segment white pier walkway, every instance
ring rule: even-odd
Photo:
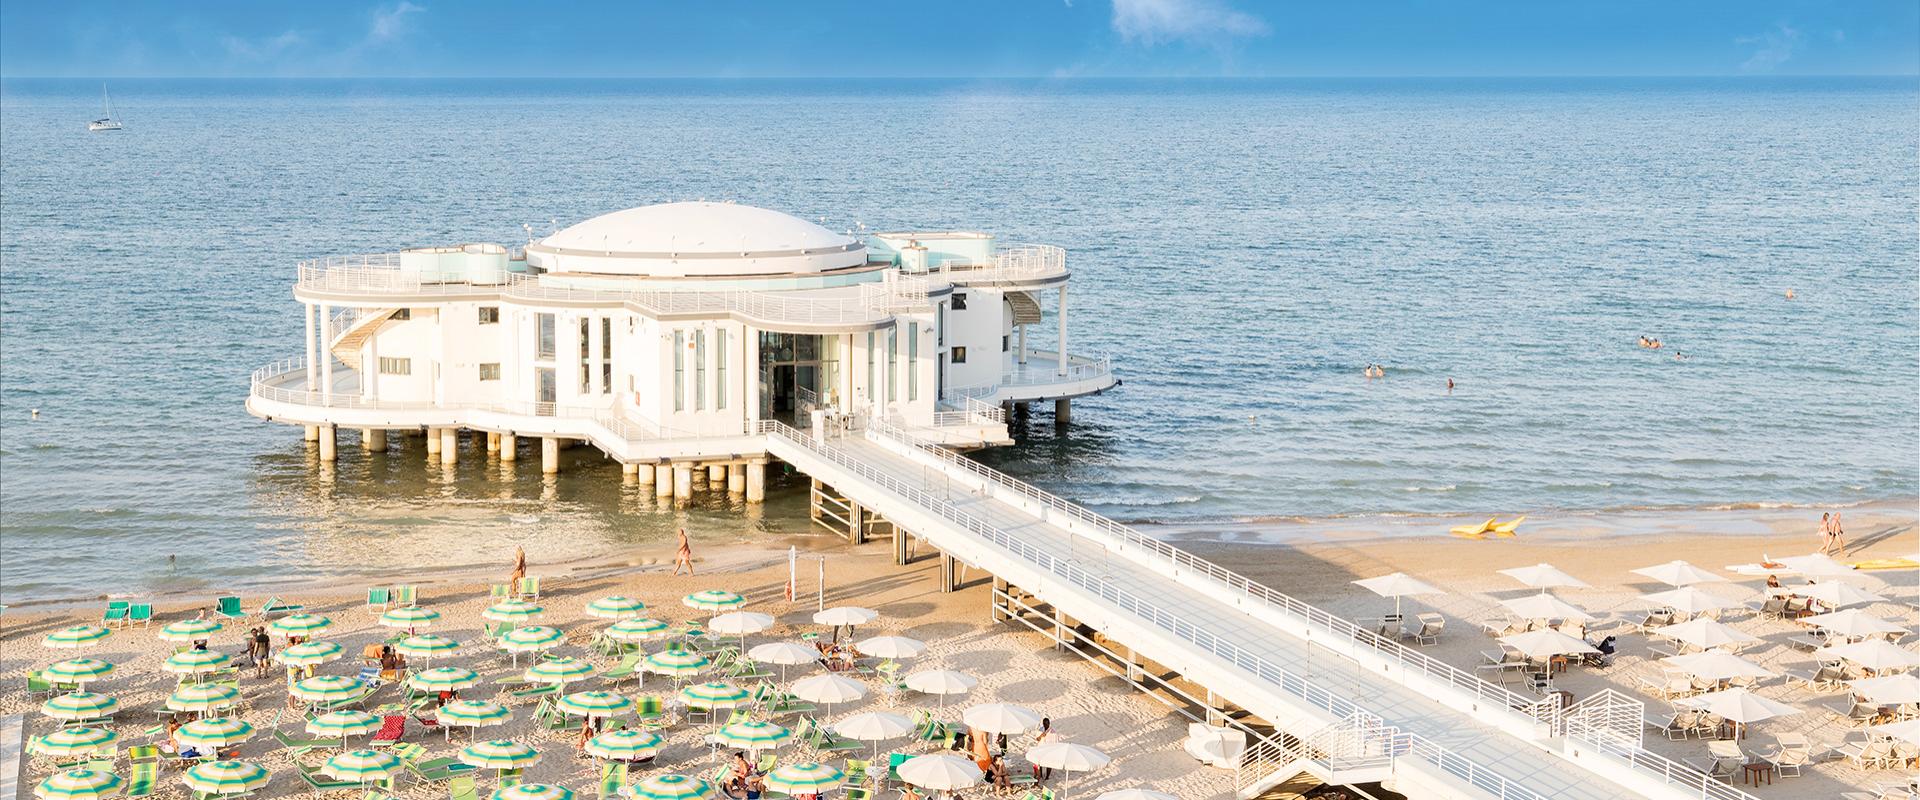
[[[1305,771],[1337,784],[1379,781],[1410,797],[1598,800],[1623,797],[1748,799],[1752,796],[1640,748],[1640,704],[1616,695],[1593,697],[1569,710],[1499,687],[1059,499],[943,449],[919,445],[882,424],[823,440],[777,423],[762,423],[769,452],[965,564],[992,574],[1062,613],[1288,733],[1250,744],[1237,780],[1244,797]]]

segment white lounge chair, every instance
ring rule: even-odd
[[[1400,633],[1401,638],[1411,638],[1419,645],[1423,646],[1436,644],[1444,628],[1445,620],[1443,616],[1437,613],[1425,612],[1417,615],[1418,627],[1414,628],[1403,627]]]
[[[1798,777],[1801,773],[1801,768],[1810,762],[1812,757],[1812,746],[1806,735],[1799,733],[1782,733],[1776,737],[1777,745],[1758,754],[1760,759],[1772,765],[1776,773],[1783,777]]]

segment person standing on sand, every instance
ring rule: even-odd
[[[523,547],[517,545],[515,552],[515,562],[509,577],[508,588],[509,592],[517,594],[520,582],[526,575],[527,560]]]
[[[1840,556],[1845,556],[1847,547],[1844,536],[1844,530],[1841,523],[1841,516],[1839,512],[1833,512],[1830,524],[1831,528],[1830,539],[1836,547]]]
[[[678,576],[683,566],[690,577],[694,574],[694,568],[691,559],[691,551],[690,540],[684,527],[677,530],[678,546],[673,575]]]
[[[1833,548],[1835,541],[1834,525],[1831,513],[1823,513],[1821,519],[1819,530],[1822,540],[1822,545],[1819,551],[1822,554],[1827,554]]]

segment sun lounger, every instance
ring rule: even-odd
[[[1646,719],[1647,725],[1661,731],[1670,740],[1678,740],[1687,738],[1693,730],[1697,722],[1698,712],[1687,710],[1676,710],[1667,715],[1664,719],[1650,715]]]
[[[620,788],[626,785],[629,767],[627,763],[610,760],[602,763],[598,794],[602,799],[617,796]]]
[[[376,608],[384,610],[388,607],[391,601],[391,590],[386,587],[370,587],[367,591],[367,600],[366,605],[370,608]]]
[[[271,617],[277,614],[286,615],[300,612],[304,609],[304,605],[288,603],[277,597],[272,597],[263,603],[259,612],[262,617]]]
[[[1799,733],[1781,733],[1776,738],[1777,744],[1766,750],[1756,754],[1759,759],[1773,765],[1775,772],[1783,777],[1798,777],[1801,773],[1801,768],[1812,761],[1812,746],[1806,735]]]
[[[156,791],[158,782],[160,765],[157,760],[132,763],[129,768],[126,792],[126,796],[134,798],[150,796]]]
[[[452,779],[449,785],[449,800],[479,800],[479,796],[472,776],[463,775]]]
[[[228,619],[244,619],[247,615],[241,605],[241,599],[235,596],[218,597],[214,611],[214,615]]]
[[[1403,639],[1413,639],[1417,645],[1424,646],[1436,644],[1445,626],[1445,618],[1438,613],[1424,612],[1416,615],[1417,626],[1403,626],[1398,636]]]
[[[122,624],[126,621],[130,605],[129,601],[110,601],[102,616],[102,625],[113,625]]]
[[[514,595],[522,599],[533,600],[540,598],[540,578],[536,576],[526,576],[519,579],[514,589]]]
[[[392,587],[391,601],[395,605],[401,607],[411,607],[417,605],[417,587],[413,585],[400,585]]]
[[[152,603],[134,603],[129,606],[127,618],[127,624],[139,623],[144,627],[149,626],[153,616]]]
[[[361,782],[350,780],[338,780],[330,778],[320,773],[319,768],[295,762],[295,765],[303,781],[312,789],[316,791],[327,791],[341,789],[356,789],[361,787]]]

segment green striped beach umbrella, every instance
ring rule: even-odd
[[[344,743],[348,736],[367,734],[377,730],[381,725],[381,718],[366,711],[354,710],[339,710],[323,714],[308,721],[305,726],[306,732],[317,736],[340,737]]]
[[[679,774],[662,774],[647,778],[631,786],[632,796],[638,800],[705,800],[714,796],[714,789],[707,781]]]
[[[42,800],[94,800],[115,796],[124,788],[124,780],[113,773],[82,768],[59,772],[49,777],[36,786],[34,795]]]
[[[509,710],[500,704],[488,701],[472,700],[456,700],[438,710],[437,717],[441,724],[474,727],[488,726],[506,722],[511,716]]]
[[[114,671],[116,665],[99,659],[87,658],[76,658],[55,663],[42,670],[42,676],[52,681],[60,683],[83,684],[90,681],[104,678]]]
[[[442,617],[441,612],[419,607],[389,608],[379,619],[379,624],[387,627],[405,629],[411,631],[417,628],[429,626]]]
[[[332,621],[327,617],[313,614],[301,613],[287,616],[274,621],[268,626],[271,631],[291,636],[312,636],[323,632],[332,626]]]
[[[711,589],[690,594],[683,598],[683,604],[691,608],[712,611],[728,611],[745,605],[745,599],[739,594],[729,591]]]
[[[564,641],[564,634],[558,629],[545,626],[526,626],[509,632],[500,638],[498,646],[502,649],[514,653],[546,650],[558,645]]]
[[[344,752],[330,757],[321,768],[321,772],[340,780],[349,780],[364,783],[386,780],[404,769],[404,764],[398,756],[386,751],[363,749]]]
[[[223,760],[199,763],[185,772],[182,779],[189,788],[197,792],[220,795],[243,794],[259,790],[268,783],[270,775],[266,769],[251,762]]]
[[[480,679],[477,673],[469,669],[454,667],[436,667],[411,674],[406,681],[409,687],[423,691],[456,691],[477,685]]]
[[[49,717],[62,720],[76,720],[102,718],[112,714],[118,709],[118,701],[107,695],[81,691],[53,697],[44,703],[42,709],[44,714]]]
[[[726,709],[746,704],[750,697],[750,693],[730,683],[717,681],[691,685],[684,688],[679,693],[681,700],[691,705],[716,709]]]
[[[91,625],[77,625],[49,633],[43,640],[43,645],[49,648],[60,649],[71,649],[91,646],[111,636],[111,631],[103,627]]]
[[[542,606],[517,600],[509,600],[491,606],[483,611],[483,618],[491,621],[516,623],[529,621],[539,617],[545,612]]]
[[[610,596],[595,600],[587,605],[585,609],[587,616],[606,619],[622,620],[638,617],[645,608],[645,604],[639,600],[622,596]]]
[[[602,691],[589,691],[568,694],[558,700],[556,707],[564,713],[592,717],[606,717],[613,716],[633,708],[634,704],[632,700],[617,693]]]
[[[305,701],[327,705],[360,697],[365,688],[365,684],[357,678],[327,675],[303,679],[292,685],[289,690],[293,696]]]
[[[765,776],[768,789],[790,795],[815,794],[838,787],[845,782],[846,776],[841,770],[828,765],[810,762],[805,762],[778,767]]]
[[[173,738],[185,744],[204,745],[217,748],[245,742],[255,734],[255,727],[238,718],[216,717],[202,719],[187,723],[174,732]]]
[[[592,677],[597,672],[590,663],[572,657],[560,657],[546,660],[529,668],[524,674],[525,679],[532,682],[562,684]]]
[[[491,800],[574,800],[575,795],[572,791],[560,786],[548,784],[529,784],[516,785],[499,789],[492,794]]]
[[[31,742],[30,751],[50,756],[67,756],[85,754],[111,745],[119,739],[119,733],[98,728],[80,727],[62,730],[36,737]]]
[[[589,740],[585,749],[588,754],[596,757],[620,760],[632,760],[656,754],[663,743],[663,738],[654,732],[637,729],[624,729],[599,734]]]
[[[323,664],[344,656],[344,648],[339,644],[328,641],[310,641],[285,647],[277,657],[281,664],[287,666],[306,666]]]
[[[605,633],[608,637],[617,641],[630,642],[657,638],[667,633],[671,629],[668,624],[659,620],[648,618],[633,618],[621,620],[609,627]]]
[[[647,671],[669,676],[680,677],[697,674],[711,663],[706,656],[697,652],[689,651],[666,650],[648,655],[643,662]]]
[[[197,675],[217,671],[226,665],[229,659],[224,653],[210,650],[186,650],[171,655],[162,663],[162,671],[180,675]]]
[[[225,708],[236,704],[240,698],[240,693],[237,688],[217,683],[186,683],[178,686],[164,704],[167,709],[175,711],[201,712]]]
[[[791,737],[791,733],[787,728],[770,722],[760,721],[747,721],[725,725],[715,735],[715,740],[724,744],[749,750],[771,749],[787,742]]]
[[[407,637],[393,646],[397,653],[410,657],[427,659],[449,655],[457,651],[459,644],[454,640],[431,634],[420,634]]]
[[[176,621],[163,627],[156,636],[164,641],[189,642],[205,639],[223,629],[223,624],[215,620],[203,619]]]
[[[477,768],[508,769],[521,769],[537,763],[542,756],[534,747],[518,741],[505,739],[477,742],[462,749],[458,755],[459,761]]]

